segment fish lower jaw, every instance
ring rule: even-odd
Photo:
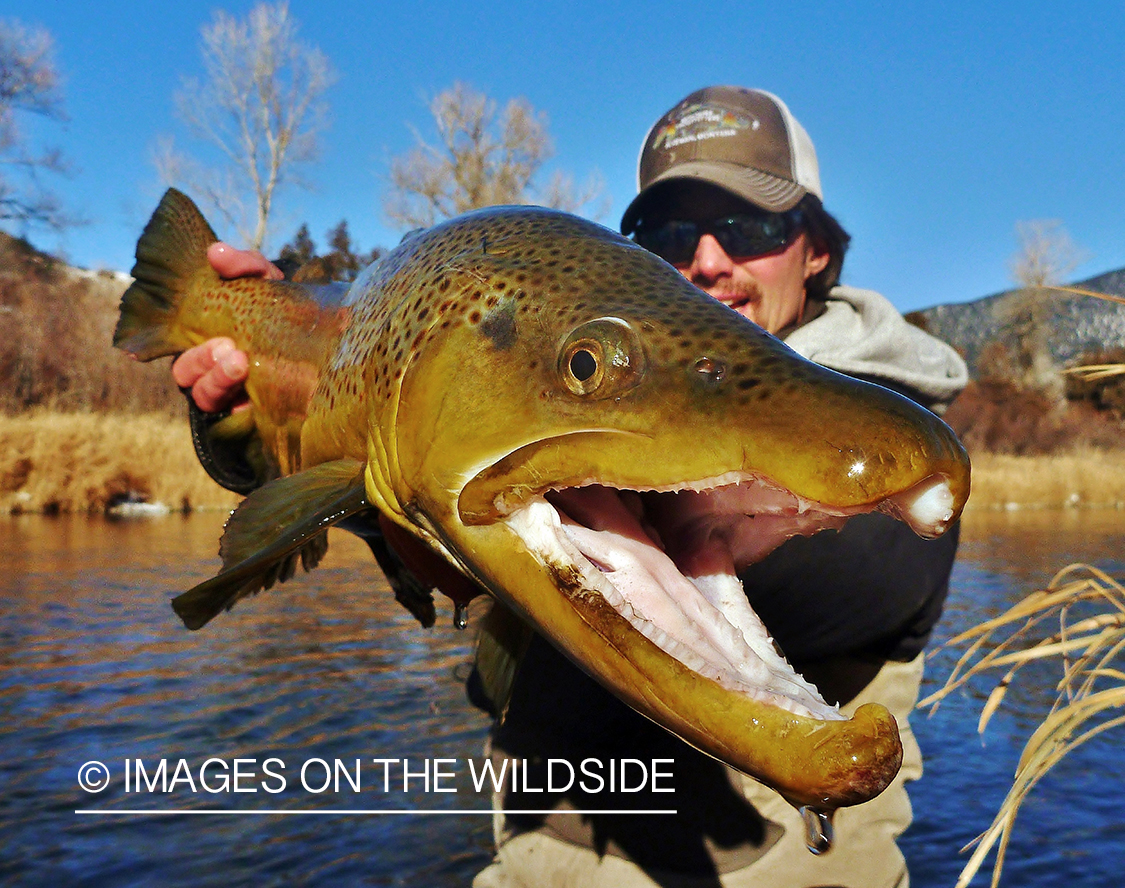
[[[715,623],[725,634],[736,637],[731,639],[731,651],[725,655],[715,648],[698,649],[674,636],[636,610],[610,583],[603,593],[605,600],[642,635],[667,654],[694,672],[715,682],[729,691],[743,694],[765,704],[802,716],[825,720],[845,720],[837,707],[828,705],[814,686],[806,681],[777,653],[763,626],[760,633],[753,633],[754,638],[768,647],[769,654],[762,658],[736,650],[745,644],[737,635],[746,635],[746,631],[725,620]]]
[[[628,507],[617,509],[617,493],[604,488],[594,493],[587,488],[560,507],[540,498],[509,516],[509,525],[554,573],[572,578],[567,591],[573,598],[598,595],[638,633],[681,665],[729,690],[778,709],[821,720],[844,720],[838,709],[827,704],[816,689],[793,670],[777,650],[763,624],[751,608],[734,571],[728,547],[719,544],[699,560],[703,565],[719,565],[719,569],[687,578],[673,560],[637,521],[630,522]],[[569,514],[582,512],[583,503],[575,503],[575,497],[600,498],[602,527],[587,527]]]

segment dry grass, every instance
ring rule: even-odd
[[[1091,449],[1043,456],[1021,456],[1002,454],[977,453],[972,456],[973,469],[972,492],[969,502],[969,509],[1057,508],[1062,507],[1108,507],[1125,508],[1125,450],[1104,451]]]
[[[1045,456],[1023,456],[975,451],[973,458],[973,486],[970,508],[1048,508],[1086,506],[1125,508],[1125,449],[1118,447],[1110,450],[1078,447]],[[1086,380],[1104,380],[1125,374],[1125,364],[1115,363],[1074,367],[1069,373]],[[1075,290],[1115,301],[1125,301],[1115,297]]]
[[[41,410],[9,416],[0,414],[0,512],[101,512],[110,501],[132,492],[149,502],[162,502],[174,510],[233,506],[238,499],[220,488],[202,471],[193,453],[186,418],[171,418],[166,414],[137,414],[65,413]],[[975,455],[970,509],[1055,508],[1066,506],[1105,506],[1125,508],[1125,451],[1090,451],[1048,456]]]
[[[111,502],[131,494],[149,503],[162,503],[175,510],[233,507],[239,499],[213,482],[200,467],[193,450],[186,419],[172,420],[165,414],[125,415],[37,411],[13,416],[0,415],[0,512],[78,512],[103,511]]]
[[[995,619],[988,620],[947,642],[947,646],[969,645],[942,689],[919,703],[919,707],[936,706],[944,697],[973,678],[991,670],[1008,667],[989,695],[977,726],[982,734],[1024,664],[1048,658],[1059,658],[1062,672],[1054,705],[1024,747],[1012,786],[989,829],[975,840],[976,849],[959,878],[956,888],[967,887],[994,846],[998,844],[991,885],[998,886],[1007,848],[1021,804],[1038,781],[1070,751],[1103,732],[1125,724],[1125,716],[1110,713],[1125,706],[1125,664],[1120,662],[1125,648],[1125,586],[1089,565],[1071,565],[1059,573],[1045,590],[1035,592]],[[1040,627],[1060,627],[1043,638]]]

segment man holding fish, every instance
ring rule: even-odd
[[[904,748],[903,766],[893,784],[874,800],[836,814],[834,843],[814,821],[772,790],[716,762],[632,711],[536,635],[528,645],[505,707],[474,680],[469,689],[483,707],[507,711],[492,738],[494,759],[664,757],[675,759],[677,817],[569,815],[566,808],[668,807],[668,799],[568,799],[549,817],[497,817],[497,858],[473,883],[478,886],[541,885],[907,886],[906,864],[894,842],[912,819],[904,783],[921,775],[921,756],[907,723],[922,675],[921,652],[941,611],[956,547],[956,531],[929,542],[886,514],[856,516],[838,532],[795,538],[739,574],[751,605],[793,665],[848,716],[864,702],[879,701],[896,715]],[[837,285],[849,236],[824,207],[813,143],[782,101],[766,92],[713,86],[690,94],[662,117],[647,135],[640,159],[638,196],[625,211],[620,229],[700,288],[819,364],[896,390],[932,410],[941,411],[966,383],[965,365],[952,349],[906,323],[888,301],[873,292]],[[230,340],[216,339],[183,352],[172,371],[203,412],[237,407],[248,359]],[[263,257],[215,244],[207,256],[222,276],[281,276]],[[544,802],[515,794],[496,801],[507,809],[540,808]],[[229,486],[229,455],[213,455],[209,470]],[[816,857],[805,848],[819,844],[832,850]]]

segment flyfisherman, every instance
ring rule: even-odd
[[[818,833],[778,794],[704,756],[619,702],[538,636],[532,640],[518,673],[504,720],[493,733],[492,755],[521,762],[672,758],[675,795],[568,795],[552,815],[497,816],[495,861],[473,883],[480,888],[521,885],[906,886],[909,875],[895,841],[912,819],[904,783],[921,775],[921,755],[907,722],[922,676],[922,650],[942,609],[957,543],[955,531],[936,541],[921,541],[909,528],[885,515],[854,517],[841,531],[791,540],[741,576],[751,604],[795,667],[849,714],[863,702],[878,701],[889,708],[901,726],[905,758],[896,782],[873,802],[837,812],[832,853],[814,857],[805,846]],[[911,326],[878,294],[837,284],[850,236],[824,208],[814,145],[783,102],[766,92],[714,86],[691,94],[660,118],[643,143],[637,196],[624,213],[621,231],[671,263],[690,281],[822,365],[896,389],[933,410],[940,411],[966,384],[965,365],[952,349]],[[228,341],[214,340],[184,353],[173,366],[174,376],[204,412],[230,406],[246,374],[247,358]],[[221,275],[279,275],[264,259],[216,244],[210,258]],[[566,808],[677,809],[678,815],[567,815]],[[516,792],[496,801],[506,810],[541,809],[549,800]],[[238,460],[212,453],[211,473],[232,480]]]

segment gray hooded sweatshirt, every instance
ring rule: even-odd
[[[966,363],[951,346],[907,322],[888,300],[876,292],[847,286],[837,286],[832,289],[819,314],[783,337],[787,345],[806,358],[840,372],[885,384],[914,398],[939,414],[968,383]]]

